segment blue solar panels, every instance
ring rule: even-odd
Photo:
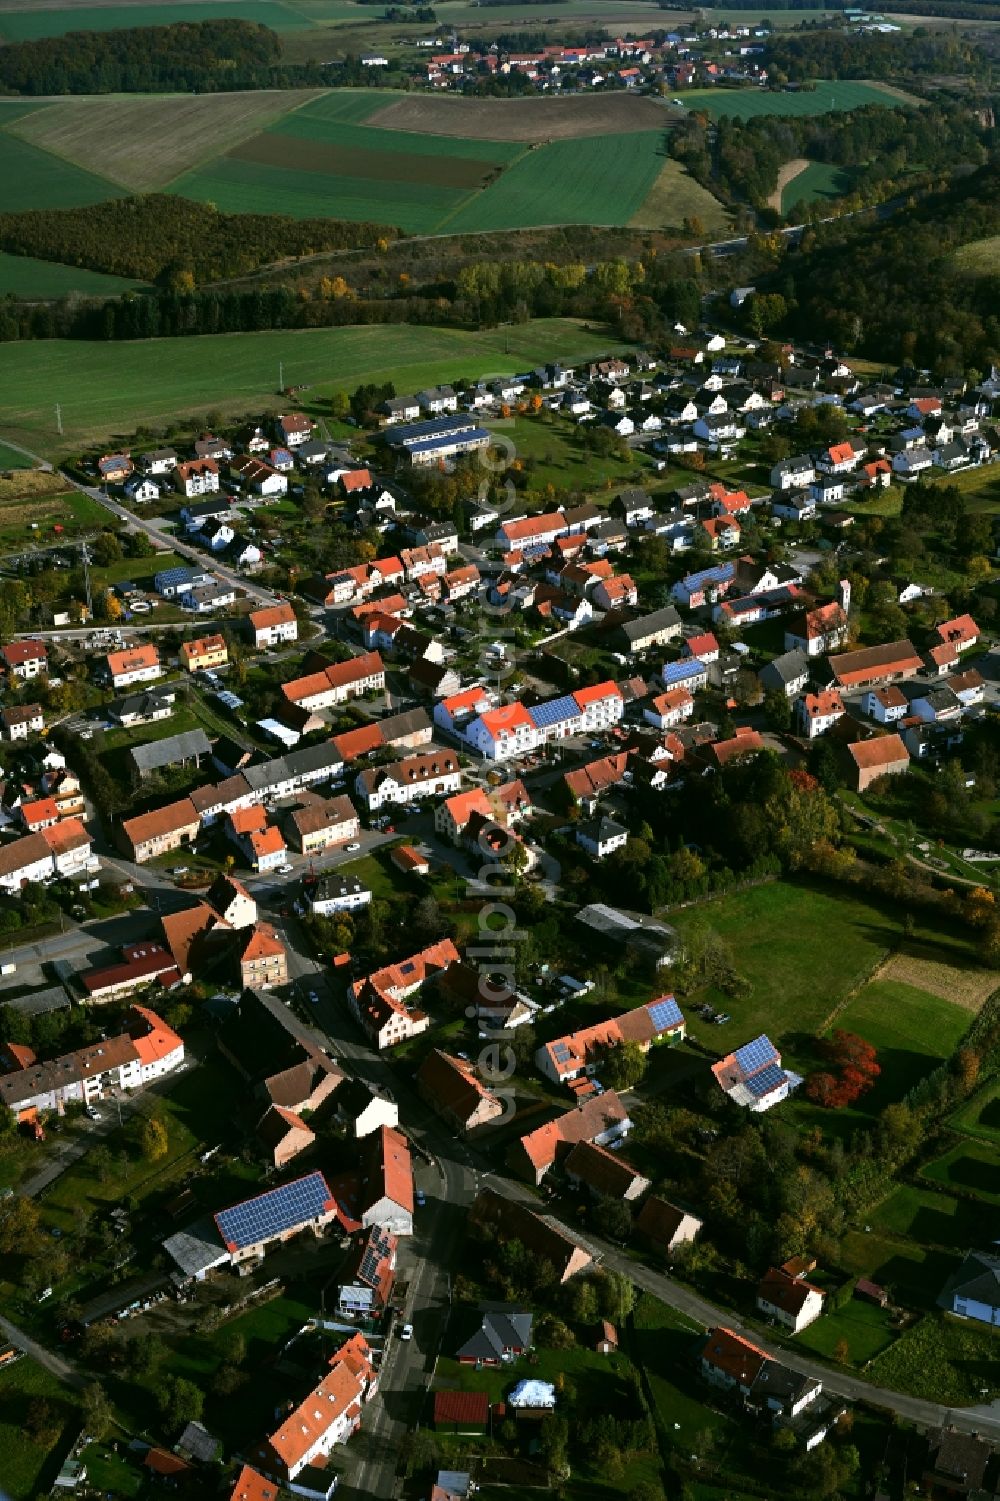
[[[662,998],[646,1008],[656,1032],[660,1033],[683,1022],[683,1016],[674,998],[671,996]]]
[[[665,663],[660,677],[665,685],[670,686],[698,677],[706,676],[706,670],[704,664],[699,660],[695,658]]]
[[[317,1172],[217,1213],[214,1219],[228,1250],[239,1250],[276,1236],[319,1217],[333,1207],[332,1195],[321,1173]]]
[[[767,1036],[763,1034],[735,1051],[734,1057],[744,1076],[750,1075],[778,1058],[777,1052]]]
[[[746,1087],[758,1100],[787,1082],[787,1076],[784,1070],[773,1062],[766,1065],[745,1080]]]
[[[568,719],[579,717],[580,712],[579,707],[572,695],[566,695],[528,709],[528,713],[537,729],[543,729]]]

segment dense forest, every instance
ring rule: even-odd
[[[871,105],[848,113],[808,117],[759,116],[745,120],[723,117],[714,128],[705,116],[692,113],[668,138],[670,154],[683,163],[697,180],[728,202],[748,202],[760,210],[775,189],[781,165],[798,157],[859,170],[859,179],[866,185],[903,180],[904,174],[941,173],[962,165],[983,166],[995,132],[984,131],[968,110],[956,105],[929,106],[911,112]]]
[[[395,239],[399,231],[383,225],[327,219],[295,219],[279,215],[219,213],[213,206],[173,196],[152,194],[64,210],[36,210],[0,215],[0,250],[156,283],[186,292],[205,282],[237,277],[274,262],[321,252],[372,246]]]
[[[954,183],[947,191],[931,195],[884,223],[840,221],[815,232],[800,252],[788,255],[781,268],[782,292],[788,307],[785,330],[811,340],[829,340],[836,347],[883,361],[887,365],[910,363],[944,372],[983,369],[1000,360],[1000,266],[991,274],[967,275],[956,266],[955,253],[963,244],[1000,235],[1000,164],[994,163]]]
[[[212,92],[329,83],[329,77],[320,66],[289,67],[281,65],[281,44],[276,34],[265,26],[241,20],[217,20],[94,32],[82,31],[6,45],[0,49],[0,90],[25,95],[169,91]]]
[[[908,33],[862,33],[835,27],[808,26],[805,30],[772,34],[767,47],[768,64],[776,81],[804,81],[824,79],[872,79],[885,81],[926,74],[976,74],[988,70],[989,62],[969,39],[951,33],[931,32],[919,27]]]

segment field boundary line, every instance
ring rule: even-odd
[[[825,1034],[854,998],[859,995],[866,985],[878,979],[880,975],[898,951],[898,946],[888,946],[875,961],[852,985],[841,998],[827,1017],[817,1029],[817,1035]]]
[[[524,144],[524,149],[516,156],[502,166],[499,176],[485,188],[481,187],[473,190],[447,213],[437,224],[433,233],[433,237],[440,237],[445,225],[450,221],[470,203],[481,197],[485,197],[496,184],[516,165],[525,158],[537,143],[532,142]]]
[[[168,192],[182,179],[190,174],[201,170],[214,161],[227,159],[231,151],[256,135],[262,133],[271,126],[288,115],[296,112],[315,99],[321,98],[333,91],[329,89],[302,90],[304,97],[297,103],[257,123],[255,128],[230,145],[221,153],[214,151],[190,164],[182,171],[164,182],[158,188],[147,191]]]

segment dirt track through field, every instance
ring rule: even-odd
[[[790,183],[810,166],[809,159],[797,158],[784,163],[779,170],[776,187],[767,200],[767,205],[780,215],[782,211],[782,199],[784,190]]]
[[[877,976],[881,979],[897,981],[916,987],[953,1003],[972,1013],[978,1013],[988,996],[997,988],[998,977],[995,971],[975,967],[963,968],[949,963],[906,953],[899,953],[890,958]]]
[[[669,112],[654,100],[621,92],[601,98],[563,99],[477,99],[404,97],[371,115],[367,125],[430,134],[510,141],[543,141],[634,132],[658,128],[668,129],[672,121]]]

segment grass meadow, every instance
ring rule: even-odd
[[[391,380],[403,391],[454,378],[457,370],[473,378],[512,372],[556,359],[572,362],[622,350],[626,346],[608,330],[571,319],[537,319],[522,326],[478,332],[406,325],[286,331],[114,343],[56,340],[0,345],[0,434],[36,452],[65,452],[74,446],[131,432],[139,423],[172,421],[213,407],[231,415],[270,406],[278,410],[278,364],[283,361],[285,382],[309,388],[303,400],[307,409],[324,413],[333,390],[353,390],[361,382]],[[56,432],[53,402],[63,402],[64,438]]]
[[[810,162],[806,168],[795,176],[784,188],[781,195],[781,212],[786,215],[796,203],[811,202],[817,199],[835,199],[851,192],[855,181],[853,170],[828,163]]]
[[[144,285],[136,281],[26,256],[12,255],[0,252],[0,296],[11,295],[27,299],[53,299],[73,294],[114,297]]]
[[[715,119],[725,116],[741,120],[768,115],[802,117],[854,110],[872,104],[890,107],[918,103],[915,99],[889,86],[857,80],[820,81],[814,87],[791,92],[780,92],[758,89],[709,88],[685,90],[677,96],[682,102],[686,112],[704,111]]]
[[[71,1427],[77,1411],[60,1382],[44,1368],[28,1357],[0,1371],[0,1474],[3,1491],[13,1501],[28,1501],[37,1496],[47,1494],[58,1467],[52,1462],[64,1433],[68,1444]],[[25,1430],[25,1419],[29,1403],[42,1398],[50,1405],[53,1418],[53,1438],[50,1442],[34,1440]]]

